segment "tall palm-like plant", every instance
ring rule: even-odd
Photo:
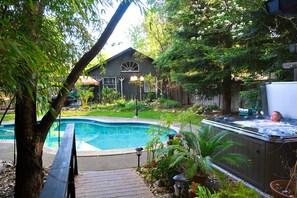
[[[237,145],[237,143],[233,141],[229,140],[225,138],[230,132],[223,131],[216,133],[212,133],[212,129],[211,126],[204,126],[197,131],[199,132],[180,132],[182,135],[182,144],[178,145],[172,145],[167,148],[173,155],[168,156],[171,158],[171,166],[180,165],[188,178],[192,178],[197,175],[203,176],[207,176],[213,171],[212,164],[216,162],[226,162],[233,165],[238,166],[245,164],[247,164],[248,160],[246,156],[238,153],[232,153],[228,152],[228,149],[233,146]]]

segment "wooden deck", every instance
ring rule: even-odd
[[[133,169],[119,169],[121,170],[98,171],[86,171],[80,172],[78,176],[75,179],[76,193],[76,197],[80,198],[81,197],[85,197],[92,198],[90,197],[103,198],[121,197],[134,198],[154,198],[153,194],[146,185],[141,177],[135,173]]]

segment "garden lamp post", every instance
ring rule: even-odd
[[[185,186],[186,179],[184,175],[182,174],[177,174],[179,175],[175,175],[173,178],[174,182],[175,180],[175,185],[178,190],[178,197],[182,197],[181,195],[181,191]]]
[[[142,76],[139,77],[139,78],[135,75],[130,77],[130,81],[135,82],[136,84],[135,103],[135,114],[134,118],[138,118],[138,109],[137,104],[138,96],[138,92],[137,90],[138,84],[142,84],[140,83],[144,81],[144,77]]]
[[[143,149],[142,147],[138,147],[134,150],[136,150],[136,154],[138,158],[138,170],[140,167],[140,157],[142,153]]]

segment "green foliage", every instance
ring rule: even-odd
[[[115,104],[117,108],[121,108],[125,107],[126,103],[126,102],[125,98],[121,98],[117,100],[116,99]]]
[[[146,37],[150,43],[158,43],[159,50],[151,50],[157,68],[162,78],[163,82],[173,82],[182,85],[187,91],[205,98],[212,98],[221,92],[229,96],[232,90],[232,84],[236,78],[244,78],[249,75],[252,79],[257,79],[260,77],[269,77],[273,71],[279,80],[292,79],[292,71],[288,77],[288,71],[282,70],[282,63],[285,62],[293,61],[294,57],[289,54],[288,44],[296,41],[297,37],[294,33],[297,22],[296,18],[291,18],[267,15],[264,4],[265,0],[249,2],[232,0],[227,2],[217,0],[209,1],[205,0],[197,1],[167,0],[161,3],[157,1],[150,1],[151,8],[147,11],[148,14],[145,19],[143,31],[137,35],[144,41]],[[138,47],[147,49],[147,42],[138,43]],[[224,105],[222,110],[226,111],[228,107]],[[227,96],[222,100],[228,100]],[[157,27],[161,25],[162,29]]]
[[[149,181],[153,181],[154,178],[153,177],[151,173],[151,172],[150,168],[148,168],[142,167],[141,169],[141,173],[144,177],[144,180]]]
[[[22,95],[22,90],[19,85],[29,88],[31,83],[39,83],[34,87],[38,89],[38,102],[46,104],[50,98],[51,93],[57,91],[57,87],[62,87],[62,81],[69,69],[69,64],[76,62],[78,57],[82,55],[86,48],[92,45],[91,36],[88,32],[90,22],[101,21],[101,15],[98,15],[98,5],[102,6],[101,1],[96,0],[78,1],[61,1],[59,0],[54,3],[50,1],[42,2],[34,1],[9,1],[3,0],[0,4],[2,8],[0,22],[1,26],[0,37],[0,65],[4,67],[0,71],[0,86],[10,93]],[[95,28],[100,32],[101,25],[94,25]],[[35,9],[35,13],[30,11]],[[48,107],[43,105],[44,109]],[[108,5],[107,1],[104,6]],[[25,91],[30,93],[30,90]]]
[[[197,104],[194,104],[191,108],[193,112],[197,113],[195,114],[199,114],[203,113],[203,109],[205,109],[203,107]]]
[[[220,109],[218,105],[214,104],[212,105],[206,105],[208,106],[204,107],[204,110],[219,110]]]
[[[201,185],[194,182],[190,185],[190,192],[197,194],[195,195],[200,197],[198,198],[244,198],[248,197],[255,198],[259,198],[261,197],[254,189],[244,186],[242,182],[233,182],[231,183],[225,182],[225,185],[216,192],[210,192],[210,190],[206,187]]]
[[[196,182],[193,182],[190,187],[190,191],[200,198],[218,198],[220,197],[219,194],[215,193],[216,192],[212,193],[211,193],[209,189],[207,187],[203,186],[200,185],[195,183]]]
[[[167,183],[167,186],[171,186],[174,184],[173,177],[174,175],[178,174],[178,169],[175,167],[171,167],[170,164],[170,158],[164,155],[164,156],[159,159],[156,163],[156,164],[151,170],[152,177],[157,180],[159,180],[163,182],[163,183]]]
[[[116,90],[105,87],[103,87],[101,95],[101,102],[104,104],[110,104],[114,103],[115,100],[119,99],[120,95],[119,94]]]
[[[89,99],[93,98],[94,96],[94,92],[93,94],[94,87],[87,87],[89,86],[84,87],[80,84],[76,84],[78,85],[76,86],[79,96],[80,99],[82,103],[82,108],[83,108],[87,107]]]
[[[173,145],[168,147],[169,151],[174,154],[171,158],[171,166],[179,165],[183,167],[187,177],[191,178],[195,175],[207,176],[213,171],[212,164],[216,162],[226,162],[233,165],[238,166],[243,165],[247,165],[248,161],[247,157],[237,153],[229,153],[227,149],[238,144],[234,142],[229,140],[223,139],[230,133],[223,131],[216,133],[212,133],[210,126],[205,126],[199,129],[198,133],[192,132],[187,132],[181,131],[182,139],[183,144],[179,145]]]
[[[167,99],[161,98],[159,101],[161,106],[165,108],[172,108],[181,107],[181,104],[177,101]]]
[[[170,125],[172,124],[173,120],[173,116],[171,116],[171,115],[167,113],[161,116],[161,121],[159,125],[160,126],[151,125],[150,130],[147,131],[151,138],[146,144],[146,148],[148,149],[148,153],[147,158],[148,156],[148,163],[158,161],[158,157],[162,157],[164,151],[162,150],[164,147],[164,146],[163,142],[159,141],[161,140],[161,136],[165,134],[168,135],[170,130]],[[157,151],[157,156],[155,155],[156,153]]]
[[[161,121],[161,125],[166,127],[169,128],[171,124],[175,121],[177,121],[176,116],[173,114],[166,112],[168,113],[163,114],[160,119]]]
[[[125,107],[121,108],[122,111],[128,111],[135,110],[135,100],[131,100],[127,102],[126,101]],[[150,106],[146,104],[142,101],[138,101],[137,103],[137,107],[139,111],[144,111],[150,109]]]
[[[213,133],[212,131],[212,127],[210,125],[206,126],[202,127],[204,128],[200,128],[198,133],[199,137],[199,142],[201,150],[201,155],[204,156],[210,156],[211,158],[212,163],[223,161],[235,166],[245,165],[249,165],[249,161],[247,157],[243,155],[236,153],[232,153],[228,152],[228,149],[234,146],[240,146],[239,144],[233,141],[226,138],[230,133],[226,131],[222,131],[217,133]]]
[[[17,142],[25,147],[30,147],[37,152],[29,152],[17,146],[19,159],[16,166],[16,173],[17,180],[14,191],[16,197],[38,197],[42,188],[42,147],[47,133],[50,126],[62,108],[62,102],[74,84],[81,72],[91,60],[93,56],[101,50],[101,46],[96,46],[89,51],[93,44],[91,36],[88,31],[91,25],[99,32],[101,32],[102,23],[100,10],[112,1],[88,0],[25,1],[7,0],[2,0],[0,3],[0,25],[0,63],[1,67],[0,74],[0,84],[3,89],[9,93],[16,95],[16,115],[15,130]],[[40,123],[36,123],[36,106],[44,107],[48,113],[41,119]],[[58,97],[53,106],[47,105],[51,94],[57,95],[57,90],[60,90]],[[122,3],[118,12],[120,16],[125,12],[125,8]],[[105,32],[102,37],[107,38],[112,33],[113,29]],[[70,68],[74,68],[69,76],[66,75]],[[87,50],[86,56],[79,60],[79,59]],[[120,17],[112,22],[116,25]],[[104,45],[106,40],[102,39],[100,44]],[[25,169],[21,164],[29,164]],[[35,185],[31,185],[33,180]],[[25,111],[19,110],[25,108]],[[29,137],[30,141],[26,141]]]
[[[261,196],[253,189],[249,188],[245,186],[240,182],[234,182],[236,183],[228,184],[218,192],[219,197],[222,198],[244,198],[248,197],[257,198],[261,198]]]
[[[135,108],[135,101],[133,100],[131,100],[127,102],[125,106],[125,110],[134,110]]]
[[[129,36],[130,36],[133,47],[146,54],[154,59],[157,57],[159,52],[163,50],[167,46],[169,42],[168,37],[171,35],[167,33],[167,29],[163,27],[167,26],[166,25],[166,21],[163,20],[162,16],[159,15],[158,12],[162,7],[159,7],[155,6],[150,9],[147,9],[142,24],[131,28],[129,32]]]
[[[244,104],[244,108],[252,108],[256,110],[260,110],[261,106],[260,108],[262,99],[261,101],[261,95],[260,84],[264,82],[259,81],[255,81],[250,79],[246,79],[244,82],[244,87],[247,89],[244,91],[240,91],[240,99]]]
[[[152,162],[156,162],[158,158],[162,155],[161,151],[164,147],[164,145],[162,141],[161,142],[161,138],[164,133],[168,133],[168,128],[163,127],[161,126],[151,125],[149,131],[148,129],[147,133],[150,137],[150,140],[146,142],[147,158],[148,164],[150,164]]]
[[[187,109],[187,110],[180,113],[178,117],[178,121],[181,122],[181,129],[179,130],[183,131],[188,130],[192,131],[192,124],[196,117],[196,115],[194,111],[190,108]]]

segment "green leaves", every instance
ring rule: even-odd
[[[288,76],[282,69],[282,63],[293,61],[288,49],[288,44],[296,42],[296,29],[297,19],[267,15],[264,5],[265,0],[257,1],[230,0],[232,1],[206,0],[196,1],[166,0],[162,9],[157,2],[151,10],[156,18],[165,23],[154,20],[150,27],[145,30],[147,34],[155,32],[154,26],[162,23],[163,34],[167,41],[161,43],[160,50],[155,59],[155,63],[160,72],[163,77],[175,83],[182,85],[187,91],[196,95],[205,95],[208,99],[224,91],[224,95],[230,93],[231,88],[226,85],[232,78],[241,79],[248,76],[259,77],[269,77],[269,73],[276,72],[278,79],[292,79],[292,76]],[[224,111],[228,109],[223,107]],[[224,84],[221,82],[228,82]]]
[[[217,132],[213,132],[211,126],[204,126],[197,131],[199,132],[179,132],[182,136],[182,143],[177,145],[172,145],[167,148],[168,153],[174,153],[168,157],[170,157],[171,167],[175,167],[177,166],[182,167],[186,174],[188,178],[192,178],[195,175],[202,175],[204,176],[209,174],[213,171],[212,164],[216,162],[225,162],[236,166],[247,165],[250,163],[247,157],[241,154],[237,153],[233,153],[228,150],[233,146],[238,145],[237,143],[225,138],[231,133],[225,131]]]

